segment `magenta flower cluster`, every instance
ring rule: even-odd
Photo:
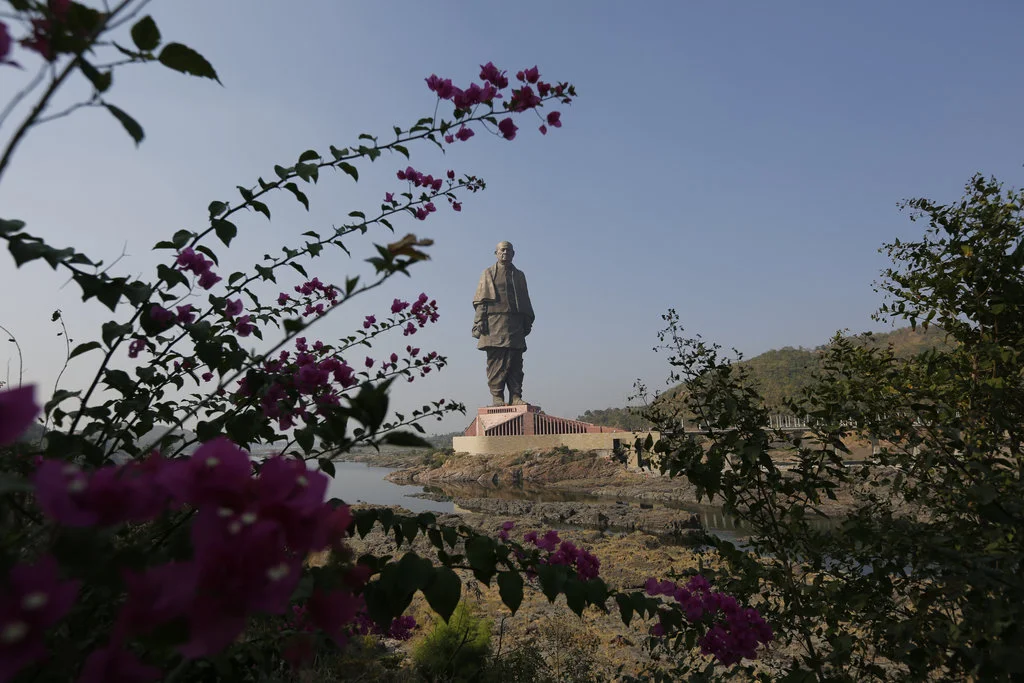
[[[465,90],[453,85],[451,79],[441,78],[434,74],[426,79],[427,86],[440,100],[451,100],[457,110],[456,117],[460,117],[459,112],[465,112],[480,104],[493,105],[493,101],[503,97],[502,90],[510,86],[506,72],[497,68],[491,61],[481,67],[479,77],[483,82],[482,86],[472,82]],[[516,79],[523,83],[521,87],[512,89],[510,99],[503,105],[507,111],[518,113],[539,107],[547,96],[556,98],[565,103],[571,102],[571,89],[566,83],[552,84],[541,80],[538,67],[534,66],[517,72]],[[516,136],[518,129],[511,117],[506,117],[497,123],[499,133],[507,140],[513,140]],[[468,127],[462,124],[455,134],[445,134],[445,142],[450,144],[457,140],[466,141],[474,134]],[[540,133],[547,134],[547,126],[561,127],[559,112],[551,112],[547,118],[547,125],[540,125]]]
[[[440,191],[443,185],[443,178],[435,178],[431,175],[421,173],[410,166],[403,170],[399,170],[396,175],[399,180],[406,180],[411,183],[416,187],[422,187],[429,188],[436,192]]]
[[[223,437],[202,445],[190,458],[169,460],[155,453],[145,460],[108,466],[87,472],[65,461],[41,460],[32,478],[36,503],[49,520],[64,527],[107,527],[130,522],[148,522],[175,510],[194,510],[190,531],[192,555],[136,570],[125,569],[121,577],[125,593],[109,641],[88,655],[78,680],[83,683],[117,680],[154,681],[162,672],[142,662],[129,646],[132,639],[173,623],[188,626],[178,650],[188,659],[213,655],[234,642],[254,613],[283,614],[301,575],[303,558],[310,552],[331,548],[345,555],[344,539],[351,519],[348,508],[323,502],[329,480],[320,471],[308,470],[303,461],[278,455],[264,462],[255,476],[249,455]],[[45,635],[75,607],[81,581],[61,577],[56,561],[46,554],[35,562],[15,564],[0,589],[0,681],[5,681],[46,656]],[[327,592],[316,590],[305,605],[312,624],[338,640],[355,619],[361,600],[356,594],[369,577],[364,567],[346,573],[343,587]],[[0,393],[0,446],[14,441],[38,413],[33,386]]]
[[[54,37],[68,32],[68,18],[72,0],[48,0],[38,16],[31,18],[30,23],[33,33],[19,41],[22,46],[41,55],[44,59],[51,62],[56,59],[57,53],[53,45]],[[20,67],[18,63],[9,58],[14,41],[5,23],[0,22],[0,63]],[[75,37],[80,39],[85,37],[84,32],[80,29],[75,32]]]
[[[240,379],[235,400],[248,401],[256,396],[263,416],[277,421],[279,429],[285,430],[296,426],[300,421],[308,423],[316,420],[318,414],[324,414],[332,406],[338,405],[345,392],[360,382],[360,374],[368,379],[369,375],[360,373],[332,348],[319,340],[310,345],[305,337],[297,337],[294,351],[282,350],[277,357],[265,359],[261,367],[270,379],[254,393],[246,378]],[[390,309],[399,317],[375,328],[370,334],[380,333],[392,327],[401,327],[405,336],[413,334],[420,328],[439,319],[436,302],[423,293],[412,303],[395,298]],[[430,372],[430,364],[439,358],[435,351],[419,357],[420,349],[408,346],[406,350],[411,365],[417,368],[421,377]],[[324,285],[315,279],[296,289],[302,295],[337,292],[333,287]],[[399,355],[392,352],[390,359],[379,364],[376,379],[383,379],[390,372],[398,371]],[[363,327],[368,330],[377,324],[376,315],[364,318]],[[377,361],[367,356],[362,363],[365,368],[372,368]]]
[[[336,286],[323,283],[315,277],[301,285],[295,286],[294,291],[304,297],[305,306],[302,312],[304,317],[324,315],[327,308],[338,305],[340,293]],[[289,299],[283,292],[279,298],[279,304],[284,305]]]
[[[706,579],[698,575],[693,577],[684,585],[669,580],[659,581],[650,577],[646,583],[646,592],[653,596],[663,595],[673,598],[679,605],[689,622],[695,622],[704,619],[713,625],[700,640],[702,654],[713,656],[724,665],[732,665],[743,659],[756,659],[758,646],[772,641],[774,636],[771,628],[755,608],[743,608],[734,596],[712,590]],[[664,636],[666,632],[664,624],[659,622],[652,627],[651,632],[653,636]]]
[[[180,252],[176,259],[176,265],[183,270],[191,272],[198,276],[198,285],[204,289],[209,289],[222,279],[212,271],[213,262],[191,248],[187,247]]]
[[[81,581],[61,579],[57,562],[52,556],[46,555],[34,563],[19,563],[9,571],[6,588],[0,589],[0,681],[7,681],[25,667],[44,658],[47,653],[45,642],[46,633],[63,619],[71,609],[77,597],[81,585]]]
[[[318,341],[313,347],[309,347],[304,336],[295,339],[296,349],[294,354],[287,350],[282,350],[277,358],[268,358],[263,363],[263,369],[273,378],[256,393],[264,417],[277,421],[280,429],[285,430],[294,427],[297,421],[314,422],[316,413],[324,413],[329,406],[338,405],[345,390],[359,383],[356,372],[345,360],[334,357],[330,348]],[[246,378],[241,378],[235,395],[240,399],[247,400],[255,396]]]
[[[397,640],[407,640],[412,637],[414,631],[418,626],[415,618],[409,615],[405,615],[395,618],[387,627],[383,629],[370,618],[363,597],[359,595],[354,597],[351,606],[355,609],[352,619],[346,621],[347,627],[340,631],[337,639],[342,645],[349,635],[362,635],[373,634]],[[297,604],[292,607],[291,615],[286,623],[286,627],[292,630],[302,632],[313,632],[318,628],[312,612],[306,605]]]
[[[549,530],[542,536],[538,536],[538,532],[529,532],[524,535],[524,542],[531,542],[539,549],[548,551],[549,555],[541,559],[542,563],[563,565],[574,568],[580,579],[585,580],[593,579],[599,577],[600,560],[587,550],[579,548],[569,541],[562,541],[556,530]]]

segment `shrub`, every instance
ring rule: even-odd
[[[432,629],[415,647],[413,657],[417,669],[428,681],[473,681],[478,679],[486,664],[490,649],[492,622],[473,613],[465,602],[461,602],[447,623],[439,620]]]

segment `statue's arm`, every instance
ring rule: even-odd
[[[525,276],[523,276],[522,281],[523,294],[527,302],[530,302],[529,309],[529,314],[524,317],[524,334],[529,335],[531,331],[535,320],[535,316],[529,294]]]
[[[474,321],[472,329],[472,336],[477,339],[488,334],[487,315],[487,302],[483,301],[474,304],[475,313],[474,317]]]

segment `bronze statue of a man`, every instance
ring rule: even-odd
[[[478,347],[487,353],[487,378],[494,406],[506,405],[504,389],[508,388],[509,404],[516,405],[522,404],[523,366],[523,353],[527,350],[526,338],[531,332],[535,317],[523,272],[512,265],[514,250],[511,243],[504,241],[498,244],[495,253],[498,261],[482,273],[473,301],[475,313],[472,335],[478,339]]]

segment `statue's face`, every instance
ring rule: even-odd
[[[511,245],[507,243],[502,243],[498,245],[495,253],[497,257],[498,262],[503,263],[511,263],[515,252]]]

